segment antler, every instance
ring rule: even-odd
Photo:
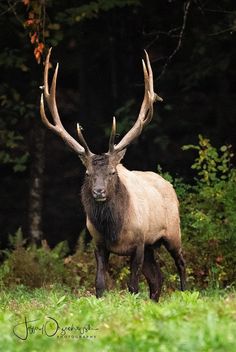
[[[80,143],[75,140],[65,129],[62,124],[58,111],[56,101],[56,87],[57,77],[59,65],[58,62],[53,76],[51,87],[49,93],[48,78],[49,62],[52,48],[50,48],[46,58],[44,73],[44,81],[43,92],[41,95],[40,108],[40,112],[42,120],[46,127],[51,130],[62,138],[68,146],[81,156],[91,156],[92,154],[82,134],[81,129],[79,124],[77,124],[77,130]],[[44,96],[46,101],[46,102],[52,116],[54,124],[49,121],[46,115],[44,107]]]
[[[114,144],[115,137],[116,131],[116,121],[114,116],[113,118],[113,122],[109,145],[109,153],[118,152],[124,149],[136,138],[140,135],[142,131],[144,126],[148,124],[151,120],[153,115],[153,104],[157,101],[163,101],[163,99],[154,92],[153,83],[153,75],[151,66],[147,52],[145,51],[146,60],[147,66],[143,59],[142,61],[144,76],[145,89],[144,96],[140,111],[137,119],[135,123],[131,129],[127,133],[117,145]]]

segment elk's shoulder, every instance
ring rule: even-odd
[[[173,201],[174,203],[178,203],[177,197],[174,189],[171,183],[158,174],[150,171],[135,171],[137,170],[130,171],[123,166],[124,165],[119,164],[117,168],[120,177],[123,183],[128,184],[132,184],[136,188],[138,187],[147,189],[145,188],[153,189],[159,193],[161,197],[162,197],[166,200]]]

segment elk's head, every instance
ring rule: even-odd
[[[51,49],[50,49],[47,56],[45,64],[43,94],[41,95],[40,112],[43,123],[51,130],[60,136],[71,149],[75,151],[82,161],[86,168],[86,181],[93,197],[97,201],[107,201],[115,190],[118,179],[116,167],[120,162],[124,155],[127,147],[131,142],[141,134],[143,127],[151,121],[153,114],[153,102],[163,100],[154,92],[153,85],[153,76],[151,66],[147,52],[145,50],[146,62],[142,60],[144,76],[145,91],[143,100],[139,114],[135,123],[118,144],[115,144],[116,126],[116,120],[113,116],[113,121],[109,144],[109,149],[107,153],[100,155],[96,155],[91,152],[84,138],[79,124],[77,124],[78,141],[73,138],[65,129],[62,124],[58,111],[56,101],[56,85],[58,70],[58,63],[54,73],[50,90],[48,84],[48,74]],[[51,123],[46,116],[44,105],[44,97],[46,101],[54,123]]]
[[[99,202],[103,202],[110,199],[116,190],[117,186],[118,178],[118,174],[116,168],[120,161],[123,157],[125,153],[125,150],[115,154],[111,155],[108,153],[100,155],[94,155],[90,157],[87,161],[86,165],[85,182],[91,192],[94,199]]]

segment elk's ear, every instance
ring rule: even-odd
[[[126,148],[116,153],[115,154],[115,158],[116,164],[119,164],[120,162],[123,158],[126,152]]]
[[[81,154],[78,155],[78,156],[82,162],[85,167],[87,168],[88,164],[88,160],[86,156]]]

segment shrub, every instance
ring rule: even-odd
[[[25,247],[25,244],[21,230],[19,229],[15,236],[10,236],[11,244],[14,249],[4,251],[6,258],[1,268],[0,275],[1,283],[6,286],[24,285],[28,287],[33,288],[44,286],[49,286],[55,283],[71,285],[75,282],[76,278],[73,273],[66,270],[63,260],[63,258],[68,249],[66,243],[64,242],[59,243],[54,249],[50,249],[44,240],[40,249],[35,246],[31,246]]]
[[[231,146],[223,146],[218,150],[212,146],[209,140],[199,135],[199,145],[196,146],[192,145],[184,146],[183,150],[195,149],[198,154],[192,166],[193,169],[197,170],[197,176],[195,180],[195,184],[189,187],[187,192],[183,192],[183,184],[180,188],[181,192],[179,192],[177,183],[177,191],[180,197],[182,228],[184,242],[188,264],[195,279],[195,283],[200,286],[213,285],[220,286],[224,286],[233,284],[235,279],[235,270],[236,260],[234,255],[236,246],[236,169],[232,168],[231,161],[233,154],[231,150]]]

